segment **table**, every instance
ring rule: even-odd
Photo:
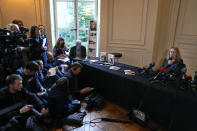
[[[97,91],[107,99],[124,107],[127,109],[130,109],[131,105],[134,106],[139,107],[150,115],[151,118],[160,124],[164,127],[172,131],[197,131],[197,97],[196,93],[189,91],[184,91],[180,89],[180,82],[171,81],[164,85],[159,83],[155,84],[151,84],[148,78],[140,74],[141,69],[137,67],[127,65],[119,63],[115,63],[115,66],[121,67],[118,71],[109,69],[109,66],[99,65],[100,62],[96,63],[90,63],[89,59],[84,61],[80,63],[84,66],[80,76],[82,81],[87,84],[94,86]],[[132,70],[136,72],[136,76],[125,75],[123,71],[128,69]],[[93,59],[98,59],[97,57]]]

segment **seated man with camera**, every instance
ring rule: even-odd
[[[7,85],[8,86],[1,89],[0,90],[0,130],[21,130],[25,128],[27,128],[28,124],[26,123],[31,115],[34,114],[46,115],[46,111],[42,102],[36,95],[30,92],[24,88],[22,88],[22,80],[23,80],[21,76],[16,74],[12,74],[6,78]],[[38,130],[42,130],[42,128],[38,128],[40,127],[34,123],[37,127],[35,128]],[[38,110],[42,113],[40,114],[36,109],[40,109]],[[33,107],[37,108],[35,109]]]

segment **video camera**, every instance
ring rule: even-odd
[[[7,72],[9,74],[16,70],[18,68],[23,65],[23,60],[22,53],[18,52],[18,47],[29,47],[29,43],[31,42],[27,39],[27,35],[26,33],[28,32],[28,28],[22,27],[20,27],[20,30],[22,30],[18,32],[14,32],[6,29],[0,29],[0,60],[1,62],[5,68],[5,72]]]
[[[0,44],[3,44],[3,47],[8,49],[12,48],[11,49],[18,47],[16,46],[26,46],[26,45],[28,41],[27,42],[27,37],[28,37],[26,33],[30,30],[29,29],[25,27],[20,27],[20,31],[18,32],[13,32],[9,30],[5,29],[0,29]]]
[[[26,27],[20,26],[22,27],[19,27],[21,33],[25,33],[29,32],[29,29]]]

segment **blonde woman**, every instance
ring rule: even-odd
[[[182,76],[181,69],[185,67],[185,64],[184,64],[182,59],[180,53],[179,49],[176,47],[171,47],[169,50],[168,55],[163,62],[162,66],[160,67],[165,67],[167,70],[167,72],[172,71],[172,67],[174,68],[174,70],[173,68],[174,72],[176,72],[177,76]],[[171,65],[175,65],[175,66],[171,66]]]
[[[169,50],[168,55],[163,62],[162,67],[167,67],[168,65],[177,64],[183,64],[183,61],[181,57],[179,49],[176,47],[171,47]]]

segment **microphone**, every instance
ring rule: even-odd
[[[197,83],[197,71],[195,71],[194,82]]]
[[[181,70],[181,74],[185,76],[187,71],[187,68],[183,67]]]
[[[170,56],[168,60],[172,60],[172,56]]]
[[[186,80],[189,81],[187,80],[192,80],[192,75],[190,74],[186,74],[185,77]]]
[[[162,67],[161,69],[160,67],[160,72],[162,73],[166,73],[166,69],[167,71],[166,67]]]
[[[192,90],[196,92],[197,90],[197,71],[195,71],[195,74],[194,79],[191,83]]]
[[[155,66],[155,62],[151,62],[149,65],[149,69],[151,69]]]
[[[171,80],[175,78],[176,75],[177,77],[177,73],[178,74],[180,70],[177,70],[177,66],[179,65],[175,64],[172,64],[170,67],[170,68],[168,72],[169,76],[169,80],[170,78]],[[182,74],[182,73],[181,72],[181,74]]]
[[[185,79],[187,82],[187,88],[191,89],[192,76],[191,74],[186,74],[186,78]]]
[[[170,64],[170,69],[168,71],[169,75],[170,74],[174,73],[177,67],[177,64],[172,64],[171,66]]]
[[[180,89],[187,90],[187,89],[191,89],[192,85],[192,78],[191,74],[185,74],[184,77],[186,79],[183,79],[179,82],[181,82]],[[185,72],[183,68],[183,71],[182,69],[183,73]]]
[[[157,79],[161,76],[166,76],[164,75],[166,72],[166,67],[164,67],[160,68],[160,69],[156,76],[154,77],[153,77],[152,81]]]
[[[177,64],[172,64],[171,67],[172,69],[176,69],[177,68]]]
[[[153,70],[151,69],[155,66],[155,62],[150,62],[149,65],[149,67],[142,71],[141,74],[147,73],[148,71]]]

